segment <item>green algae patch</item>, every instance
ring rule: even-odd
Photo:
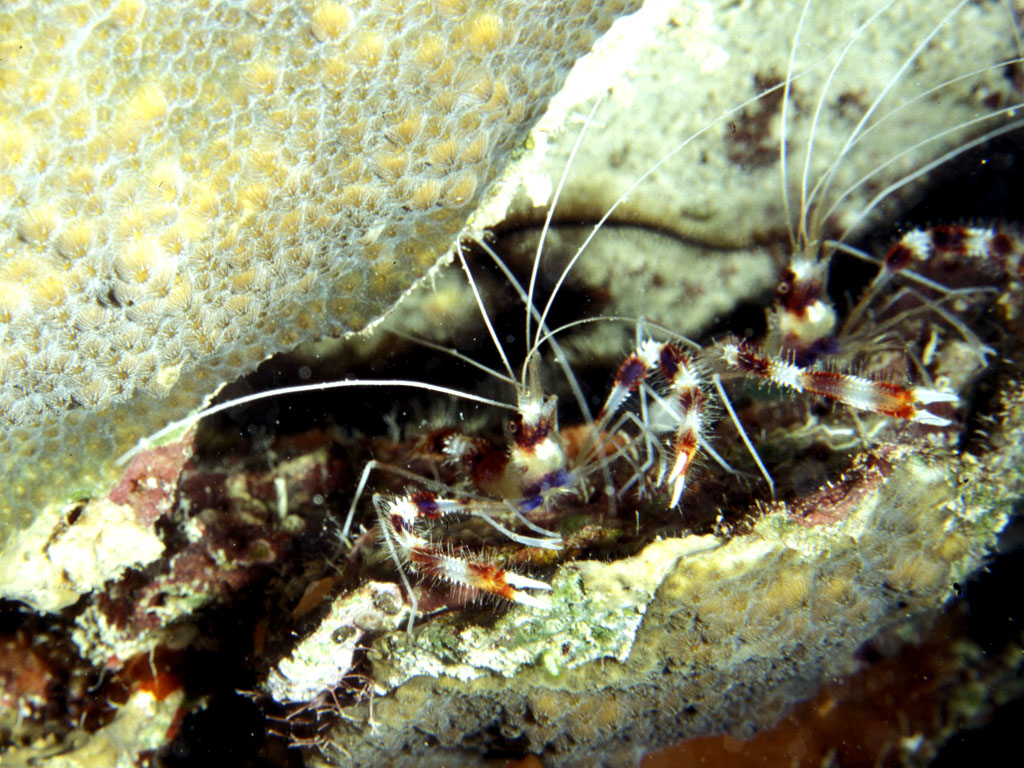
[[[394,632],[374,646],[374,680],[378,688],[391,689],[418,675],[445,676],[467,682],[491,674],[510,679],[528,668],[540,668],[553,676],[600,659],[626,660],[647,607],[662,581],[680,559],[720,546],[713,537],[691,537],[655,542],[642,555],[607,564],[583,562],[561,569],[552,583],[549,609],[528,609],[515,605],[489,627],[471,623],[462,615],[440,617],[426,623],[411,636]]]

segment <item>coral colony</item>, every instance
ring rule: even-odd
[[[5,326],[0,447],[11,459],[0,469],[0,511],[5,527],[0,544],[44,507],[83,493],[102,492],[117,479],[112,461],[138,439],[196,408],[223,384],[251,371],[262,359],[307,340],[359,330],[379,319],[403,292],[437,262],[563,83],[571,66],[615,19],[640,3],[596,0],[555,8],[547,2],[442,1],[437,3],[227,2],[166,5],[133,0],[106,3],[4,2],[0,125],[1,319]]]
[[[60,2],[1,10],[0,101],[43,105],[0,117],[1,189],[12,234],[0,270],[0,308],[7,336],[2,385],[20,404],[6,413],[4,495],[3,593],[38,610],[0,605],[0,760],[24,766],[58,753],[66,766],[153,765],[187,749],[204,717],[232,750],[227,700],[267,724],[258,748],[290,765],[478,765],[481,759],[537,755],[545,766],[636,765],[648,750],[697,736],[768,737],[781,716],[824,684],[863,667],[866,647],[923,635],[952,593],[987,558],[1024,487],[1024,388],[1011,361],[1024,353],[1024,242],[1013,224],[919,226],[874,249],[855,238],[903,186],[1020,125],[1020,82],[999,75],[1000,91],[978,85],[981,118],[964,118],[952,146],[902,167],[909,149],[896,145],[872,165],[893,175],[844,180],[863,139],[915,101],[885,101],[975,3],[954,2],[911,31],[883,87],[837,98],[833,88],[898,1],[872,4],[823,60],[801,59],[817,3],[794,4],[787,72],[757,79],[759,91],[696,131],[724,130],[730,163],[779,166],[783,214],[772,260],[774,293],[753,291],[756,313],[735,305],[688,337],[649,316],[653,301],[601,311],[618,287],[584,277],[621,205],[698,136],[676,136],[565,254],[551,245],[573,164],[602,125],[601,101],[584,118],[525,260],[505,253],[505,235],[456,240],[454,259],[382,320],[384,309],[447,250],[574,61],[633,3],[411,3],[205,4],[167,17],[163,8],[129,0],[103,10]],[[212,391],[274,351],[381,322],[371,335],[297,348],[197,410]],[[949,732],[922,729],[887,741],[885,755],[923,761]],[[921,87],[925,95],[1021,67],[1019,55]],[[45,36],[80,29],[79,59],[41,48]],[[834,136],[818,125],[834,102],[855,117]],[[657,50],[671,40],[685,6],[664,13]],[[987,708],[936,702],[966,725]],[[977,679],[999,679],[1012,661],[972,667]],[[719,272],[670,277],[718,290]],[[801,111],[812,126],[804,142],[789,141]],[[116,77],[95,63],[117,50]],[[633,257],[627,247],[602,258],[618,266]],[[58,481],[42,482],[56,460],[67,465]],[[335,377],[318,357],[342,360]]]

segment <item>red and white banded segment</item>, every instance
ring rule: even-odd
[[[678,505],[686,485],[687,473],[697,452],[702,433],[705,428],[707,397],[702,388],[701,374],[692,357],[671,343],[663,343],[648,339],[638,344],[637,349],[622,364],[616,376],[614,385],[599,415],[598,423],[604,426],[614,413],[620,409],[630,395],[636,392],[654,371],[660,375],[661,385],[652,391],[662,406],[658,415],[667,418],[671,426],[664,430],[674,429],[672,466],[659,472],[658,482],[667,481],[671,488],[670,509]]]
[[[428,491],[419,491],[408,495],[396,497],[375,496],[374,501],[381,523],[381,528],[388,544],[398,559],[422,576],[495,595],[504,599],[538,608],[548,607],[547,601],[522,590],[549,590],[550,586],[546,583],[513,573],[491,564],[451,554],[420,534],[418,530],[420,521],[437,520],[454,514],[472,513],[474,500],[443,499]]]
[[[925,262],[936,258],[944,260],[981,260],[983,265],[1004,273],[1012,283],[1019,284],[1024,282],[1024,241],[1018,233],[1004,227],[935,226],[928,229],[917,229],[909,231],[897,242],[889,248],[883,259],[885,269],[891,272],[898,272],[914,262]]]
[[[909,388],[888,382],[876,381],[853,375],[833,371],[807,369],[777,356],[765,353],[747,344],[733,341],[720,344],[721,358],[733,369],[799,392],[808,392],[826,397],[857,409],[934,426],[948,426],[951,421],[927,410],[927,406],[936,403],[959,403],[958,395],[917,387]]]

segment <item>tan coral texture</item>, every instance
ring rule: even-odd
[[[194,407],[219,384],[251,369],[267,355],[314,337],[357,330],[376,318],[444,252],[577,59],[617,15],[639,4],[628,0],[486,2],[481,0],[310,2],[30,2],[5,3],[0,13],[0,405],[2,409],[0,520],[21,528],[38,506],[94,490],[111,479],[111,460],[135,440]]]

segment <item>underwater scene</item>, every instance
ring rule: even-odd
[[[1024,570],[1024,5],[1014,0],[10,0],[0,10],[0,766],[51,768],[416,766],[501,768],[727,766],[957,766],[1007,752],[1024,711],[1024,638],[1017,584]]]

